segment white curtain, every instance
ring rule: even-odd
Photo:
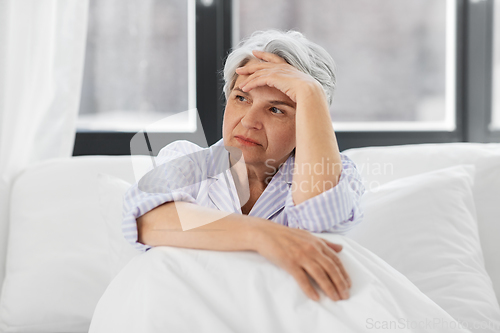
[[[0,0],[0,286],[3,281],[5,270],[5,257],[7,249],[7,242],[10,193],[13,181],[24,168],[45,159],[71,156],[74,142],[76,121],[79,104],[83,72],[87,26],[88,0]]]

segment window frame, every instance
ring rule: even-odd
[[[492,105],[493,69],[493,42],[494,14],[493,8],[494,4],[493,0],[477,0],[475,1],[467,1],[467,38],[466,61],[467,69],[465,83],[466,95],[465,134],[464,141],[469,142],[500,142],[500,130],[496,129],[492,130],[489,127],[493,113]]]
[[[340,150],[359,147],[430,143],[461,142],[500,142],[500,130],[490,130],[489,125],[492,116],[493,0],[456,0],[456,80],[455,84],[456,126],[455,131],[335,131]],[[201,123],[196,133],[150,133],[155,140],[161,140],[165,145],[176,140],[189,140],[205,146],[205,139],[209,146],[222,138],[222,124],[225,101],[222,88],[223,82],[220,74],[224,61],[232,46],[232,17],[234,13],[233,0],[215,0],[211,1],[196,0],[196,72],[197,106]],[[77,131],[73,155],[130,155],[129,143],[135,133],[121,132],[101,132]]]

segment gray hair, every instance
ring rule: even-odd
[[[292,30],[285,32],[273,30],[254,32],[249,38],[242,40],[232,52],[228,56],[225,64],[223,74],[225,83],[223,89],[227,100],[230,93],[233,88],[237,78],[235,70],[239,67],[243,66],[251,59],[256,59],[251,50],[259,50],[275,54],[281,57],[289,64],[301,71],[310,75],[320,83],[326,95],[329,105],[332,105],[334,92],[336,85],[335,64],[332,58],[325,49],[307,39],[299,32]]]

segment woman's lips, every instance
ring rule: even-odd
[[[260,145],[260,144],[253,140],[245,137],[243,136],[235,136],[235,137],[239,143],[240,143],[247,146],[255,146]]]

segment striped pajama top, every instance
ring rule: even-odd
[[[163,148],[155,159],[156,166],[144,176],[125,193],[122,228],[125,239],[137,249],[141,251],[147,251],[152,247],[138,242],[137,218],[164,203],[174,201],[184,201],[227,212],[242,214],[239,199],[229,165],[229,154],[225,148],[222,139],[208,148],[202,148],[195,144],[187,141],[176,141]],[[330,189],[297,205],[293,202],[291,188],[295,163],[295,159],[293,154],[282,164],[250,211],[248,215],[264,218],[288,227],[304,229],[313,232],[330,232],[343,234],[362,221],[363,212],[360,206],[360,199],[365,190],[360,176],[353,161],[341,153],[342,165],[343,169],[337,185]]]

